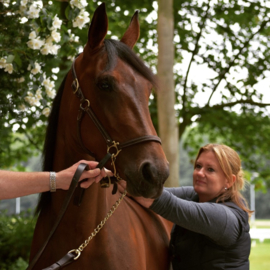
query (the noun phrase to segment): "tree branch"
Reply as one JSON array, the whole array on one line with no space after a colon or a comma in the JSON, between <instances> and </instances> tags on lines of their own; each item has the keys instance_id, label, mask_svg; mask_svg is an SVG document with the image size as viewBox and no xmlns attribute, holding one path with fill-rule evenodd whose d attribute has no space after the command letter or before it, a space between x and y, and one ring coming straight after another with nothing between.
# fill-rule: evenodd
<instances>
[{"instance_id":1,"label":"tree branch","mask_svg":"<svg viewBox=\"0 0 270 270\"><path fill-rule=\"evenodd\" d=\"M198 53L199 43L199 41L202 35L203 30L205 26L205 22L206 22L208 16L208 12L210 8L210 3L211 1L209 0L208 2L207 9L203 18L200 24L200 31L197 36L194 50L192 51L192 55L189 63L185 78L184 85L182 100L183 106L183 111L185 111L186 96L187 84L188 77L190 72L191 66L194 60L195 55Z\"/></svg>"},{"instance_id":2,"label":"tree branch","mask_svg":"<svg viewBox=\"0 0 270 270\"><path fill-rule=\"evenodd\" d=\"M208 107L208 108L212 108L214 109L219 108L230 107L230 108L238 104L247 104L260 107L262 108L270 106L270 103L264 103L256 102L251 99L248 99L244 100L243 99L233 102L226 103L213 105L212 107Z\"/></svg>"},{"instance_id":3,"label":"tree branch","mask_svg":"<svg viewBox=\"0 0 270 270\"><path fill-rule=\"evenodd\" d=\"M253 33L244 43L242 47L239 51L234 57L232 61L228 64L227 68L226 68L222 71L218 77L219 77L219 81L217 83L214 87L212 92L208 100L207 104L209 107L210 101L213 95L217 89L219 85L224 78L226 74L227 73L228 73L230 69L235 63L235 62L239 57L242 53L245 48L247 48L247 47L250 42L255 36L256 35L262 31L267 23L270 22L270 20L266 20L264 21L263 21L260 27L257 32Z\"/></svg>"}]
</instances>

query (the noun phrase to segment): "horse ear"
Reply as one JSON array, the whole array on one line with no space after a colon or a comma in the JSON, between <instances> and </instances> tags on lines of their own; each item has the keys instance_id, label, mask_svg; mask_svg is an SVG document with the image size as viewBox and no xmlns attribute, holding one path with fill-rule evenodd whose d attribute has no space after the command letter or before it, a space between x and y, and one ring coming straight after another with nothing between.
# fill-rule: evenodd
<instances>
[{"instance_id":1,"label":"horse ear","mask_svg":"<svg viewBox=\"0 0 270 270\"><path fill-rule=\"evenodd\" d=\"M132 18L129 26L121 40L121 42L125 43L125 44L131 48L133 48L137 41L140 35L140 27L139 23L138 16L139 11L137 10L134 14Z\"/></svg>"},{"instance_id":2,"label":"horse ear","mask_svg":"<svg viewBox=\"0 0 270 270\"><path fill-rule=\"evenodd\" d=\"M108 30L108 18L106 12L105 3L100 4L96 10L95 9L94 15L92 19L88 34L88 45L90 49L94 49L102 45Z\"/></svg>"}]
</instances>

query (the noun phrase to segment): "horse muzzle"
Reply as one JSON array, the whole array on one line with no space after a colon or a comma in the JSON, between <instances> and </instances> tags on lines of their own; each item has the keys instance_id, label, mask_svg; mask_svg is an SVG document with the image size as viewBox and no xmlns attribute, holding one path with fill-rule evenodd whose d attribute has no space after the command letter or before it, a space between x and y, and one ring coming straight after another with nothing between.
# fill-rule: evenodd
<instances>
[{"instance_id":1,"label":"horse muzzle","mask_svg":"<svg viewBox=\"0 0 270 270\"><path fill-rule=\"evenodd\" d=\"M163 186L169 175L169 168L168 163L164 164L154 164L149 161L144 161L139 167L138 171L134 173L130 172L126 172L127 190L131 195L136 196L141 196L147 198L156 198L160 196L163 190Z\"/></svg>"}]
</instances>

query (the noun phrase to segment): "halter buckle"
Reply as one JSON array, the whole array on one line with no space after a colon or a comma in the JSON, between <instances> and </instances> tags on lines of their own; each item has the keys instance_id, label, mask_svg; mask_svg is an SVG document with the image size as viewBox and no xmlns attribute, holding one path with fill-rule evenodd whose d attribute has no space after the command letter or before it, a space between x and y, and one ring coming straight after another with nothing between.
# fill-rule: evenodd
<instances>
[{"instance_id":1,"label":"halter buckle","mask_svg":"<svg viewBox=\"0 0 270 270\"><path fill-rule=\"evenodd\" d=\"M73 94L76 94L77 90L78 92L79 87L79 83L77 78L75 78L73 82L73 85L71 85L75 88L76 86L76 88L73 92Z\"/></svg>"},{"instance_id":2,"label":"halter buckle","mask_svg":"<svg viewBox=\"0 0 270 270\"><path fill-rule=\"evenodd\" d=\"M80 106L81 110L84 110L85 111L87 107L90 107L90 101L88 99L84 99L81 103ZM87 106L83 107L83 106L86 101L87 104L85 104Z\"/></svg>"}]
</instances>

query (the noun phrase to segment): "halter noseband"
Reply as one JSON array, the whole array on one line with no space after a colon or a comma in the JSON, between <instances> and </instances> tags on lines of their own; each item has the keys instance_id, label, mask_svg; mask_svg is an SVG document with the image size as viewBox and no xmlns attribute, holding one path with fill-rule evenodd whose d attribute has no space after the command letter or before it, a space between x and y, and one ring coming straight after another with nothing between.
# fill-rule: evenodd
<instances>
[{"instance_id":1,"label":"halter noseband","mask_svg":"<svg viewBox=\"0 0 270 270\"><path fill-rule=\"evenodd\" d=\"M116 171L116 167L115 162L116 158L122 149L136 144L148 141L152 141L157 142L161 144L161 140L158 136L152 135L146 135L135 138L125 142L120 143L113 140L111 138L102 125L96 116L91 108L91 104L89 100L85 98L82 91L76 74L75 68L75 64L76 58L72 65L72 69L73 81L71 86L74 94L79 98L80 102L80 106L78 115L77 120L77 131L80 143L83 149L90 155L95 158L95 154L88 149L83 143L81 135L81 131L80 127L85 111L91 119L102 135L106 143L107 147L107 154L110 153L111 155L112 164L114 171L114 175L117 181L121 180L120 176ZM109 187L110 183L104 184L104 180L101 186ZM109 152L113 149L114 153Z\"/></svg>"}]
</instances>

